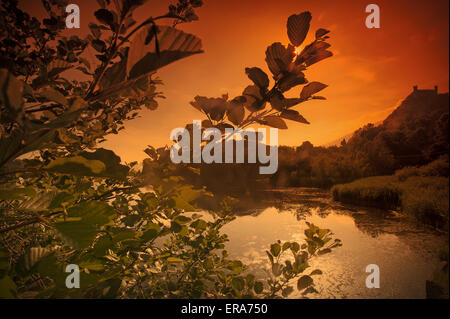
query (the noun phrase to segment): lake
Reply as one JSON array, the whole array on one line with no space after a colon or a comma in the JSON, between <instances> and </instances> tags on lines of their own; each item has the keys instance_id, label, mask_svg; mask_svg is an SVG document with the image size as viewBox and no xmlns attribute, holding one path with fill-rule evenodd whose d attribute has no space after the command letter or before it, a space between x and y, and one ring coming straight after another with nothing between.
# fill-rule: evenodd
<instances>
[{"instance_id":1,"label":"lake","mask_svg":"<svg viewBox=\"0 0 450 319\"><path fill-rule=\"evenodd\" d=\"M363 208L334 202L327 191L302 188L288 188L265 191L259 195L261 199L255 206L240 212L235 220L223 228L223 232L228 234L230 240L226 246L231 258L238 258L250 267L251 272L262 278L266 277L264 272L269 269L270 264L265 252L275 240L303 242L306 220L322 228L331 229L335 237L342 240L343 246L335 249L330 253L313 259L309 270L320 268L324 275L314 276L316 288L319 293L309 294L308 298L426 298L425 281L431 278L437 264L438 250L448 244L448 234L444 234L418 223L411 219L396 212L369 208ZM380 288L367 289L365 282L368 275L365 271L368 264L377 264L380 270ZM297 298L302 296L294 293L289 297Z\"/></svg>"}]
</instances>

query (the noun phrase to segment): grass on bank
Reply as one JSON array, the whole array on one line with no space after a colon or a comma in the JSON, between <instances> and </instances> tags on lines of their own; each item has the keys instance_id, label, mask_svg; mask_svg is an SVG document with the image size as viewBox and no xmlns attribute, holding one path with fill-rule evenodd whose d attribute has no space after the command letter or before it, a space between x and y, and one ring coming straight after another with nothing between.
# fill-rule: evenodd
<instances>
[{"instance_id":1,"label":"grass on bank","mask_svg":"<svg viewBox=\"0 0 450 319\"><path fill-rule=\"evenodd\" d=\"M335 185L331 190L334 199L339 201L358 205L371 206L388 209L399 210L437 228L448 230L449 212L449 191L448 162L443 161L437 162L436 161L422 167L407 167L400 170L391 176L378 176L365 178L346 184Z\"/></svg>"}]
</instances>

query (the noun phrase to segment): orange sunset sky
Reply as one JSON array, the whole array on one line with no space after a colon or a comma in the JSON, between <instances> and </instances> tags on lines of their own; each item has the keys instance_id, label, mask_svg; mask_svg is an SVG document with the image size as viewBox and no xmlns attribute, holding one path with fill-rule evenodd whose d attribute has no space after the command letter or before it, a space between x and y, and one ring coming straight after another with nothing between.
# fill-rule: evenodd
<instances>
[{"instance_id":1,"label":"orange sunset sky","mask_svg":"<svg viewBox=\"0 0 450 319\"><path fill-rule=\"evenodd\" d=\"M102 146L114 150L124 161L141 160L147 156L141 151L149 144L156 146L170 145L169 133L174 127L181 127L195 119L203 119L202 114L188 104L197 95L216 97L228 92L231 97L240 95L243 89L251 83L244 71L245 67L259 66L270 75L265 62L265 48L277 40L287 45L286 22L289 15L309 10L312 14L311 31L305 43L310 43L316 29L323 28L331 30L329 42L334 56L312 66L306 73L308 81L319 81L330 86L320 94L327 97L326 101L310 101L294 108L312 123L305 125L288 121L289 130L279 131L279 143L285 145L299 145L307 139L316 145L326 144L347 134L370 122L377 122L385 118L412 89L413 84L423 88L431 88L438 84L440 92L447 92L449 84L448 62L449 48L448 36L449 29L448 0L388 0L295 1L285 0L204 0L204 6L196 10L201 20L178 26L185 31L194 34L202 39L204 52L176 62L157 72L164 84L160 89L166 97L156 111L142 110L140 118L126 123L125 129L118 134L110 136ZM87 35L89 22L94 20L93 13L98 7L96 1L73 0L81 9L81 29L74 32ZM133 15L139 21L149 16L164 13L168 1L150 0ZM378 4L381 11L381 29L367 29L365 25L365 7L372 3ZM37 1L29 1L22 6L37 6ZM298 95L301 88L291 89L292 95Z\"/></svg>"}]
</instances>

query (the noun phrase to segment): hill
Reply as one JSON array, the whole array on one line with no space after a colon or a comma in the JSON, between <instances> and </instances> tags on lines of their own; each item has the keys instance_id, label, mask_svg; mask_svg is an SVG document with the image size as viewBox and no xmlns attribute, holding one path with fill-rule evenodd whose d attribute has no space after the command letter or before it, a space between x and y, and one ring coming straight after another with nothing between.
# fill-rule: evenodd
<instances>
[{"instance_id":1,"label":"hill","mask_svg":"<svg viewBox=\"0 0 450 319\"><path fill-rule=\"evenodd\" d=\"M407 166L417 166L424 165L440 157L448 157L449 147L448 131L449 107L449 93L438 94L437 87L433 90L421 90L416 87L388 117L379 125L369 124L355 131L347 141L338 146L322 147L316 147L307 141L298 147L280 147L279 158L279 170L272 178L272 185L277 186L311 186L328 187L335 184L348 182L363 177L392 174L397 170Z\"/></svg>"}]
</instances>

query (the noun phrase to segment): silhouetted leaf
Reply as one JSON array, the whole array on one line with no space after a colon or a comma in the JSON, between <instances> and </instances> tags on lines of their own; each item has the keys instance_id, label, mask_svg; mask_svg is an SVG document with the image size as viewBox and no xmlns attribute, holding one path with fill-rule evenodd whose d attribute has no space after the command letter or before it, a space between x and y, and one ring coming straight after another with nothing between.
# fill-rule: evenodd
<instances>
[{"instance_id":1,"label":"silhouetted leaf","mask_svg":"<svg viewBox=\"0 0 450 319\"><path fill-rule=\"evenodd\" d=\"M316 38L317 39L318 39L329 33L331 31L321 28L317 30L315 34Z\"/></svg>"},{"instance_id":2,"label":"silhouetted leaf","mask_svg":"<svg viewBox=\"0 0 450 319\"><path fill-rule=\"evenodd\" d=\"M50 101L53 101L66 106L67 104L68 106L68 102L65 96L57 90L51 87L47 87L38 92L39 95L45 98Z\"/></svg>"},{"instance_id":3,"label":"silhouetted leaf","mask_svg":"<svg viewBox=\"0 0 450 319\"><path fill-rule=\"evenodd\" d=\"M301 72L297 72L299 73L290 73L282 77L280 81L279 82L278 87L281 92L283 92L287 91L296 86L303 84L305 84L307 81L303 73Z\"/></svg>"},{"instance_id":4,"label":"silhouetted leaf","mask_svg":"<svg viewBox=\"0 0 450 319\"><path fill-rule=\"evenodd\" d=\"M274 77L280 76L280 73L288 71L290 65L295 55L294 53L294 49L291 45L287 48L277 41L267 48L266 53L266 61L268 66Z\"/></svg>"},{"instance_id":5,"label":"silhouetted leaf","mask_svg":"<svg viewBox=\"0 0 450 319\"><path fill-rule=\"evenodd\" d=\"M114 22L114 17L112 13L109 10L105 9L100 9L96 11L95 11L94 15L95 15L99 22L106 25L113 26Z\"/></svg>"},{"instance_id":6,"label":"silhouetted leaf","mask_svg":"<svg viewBox=\"0 0 450 319\"><path fill-rule=\"evenodd\" d=\"M302 44L305 39L307 34L309 30L311 18L312 18L310 12L304 12L297 15L292 15L288 18L287 23L287 30L288 36L291 42L294 46L298 46Z\"/></svg>"},{"instance_id":7,"label":"silhouetted leaf","mask_svg":"<svg viewBox=\"0 0 450 319\"><path fill-rule=\"evenodd\" d=\"M309 66L333 55L334 54L326 49L330 47L330 44L323 41L315 41L309 45L305 47L295 60L295 64L299 65L304 63L307 66Z\"/></svg>"},{"instance_id":8,"label":"silhouetted leaf","mask_svg":"<svg viewBox=\"0 0 450 319\"><path fill-rule=\"evenodd\" d=\"M286 108L289 108L294 106L302 102L303 101L299 98L287 98L289 99L285 99L284 103Z\"/></svg>"},{"instance_id":9,"label":"silhouetted leaf","mask_svg":"<svg viewBox=\"0 0 450 319\"><path fill-rule=\"evenodd\" d=\"M98 52L100 52L101 53L106 51L106 45L104 41L98 39L94 39L91 43L93 48Z\"/></svg>"},{"instance_id":10,"label":"silhouetted leaf","mask_svg":"<svg viewBox=\"0 0 450 319\"><path fill-rule=\"evenodd\" d=\"M285 107L285 99L281 92L277 91L270 99L270 103L272 107L273 108L280 111Z\"/></svg>"},{"instance_id":11,"label":"silhouetted leaf","mask_svg":"<svg viewBox=\"0 0 450 319\"><path fill-rule=\"evenodd\" d=\"M65 61L58 59L53 61L52 61L48 64L47 69L48 77L51 77L56 75L72 67L72 64L69 63Z\"/></svg>"},{"instance_id":12,"label":"silhouetted leaf","mask_svg":"<svg viewBox=\"0 0 450 319\"><path fill-rule=\"evenodd\" d=\"M301 100L305 100L309 98L314 94L326 88L328 85L318 82L312 82L303 87L303 89L300 95Z\"/></svg>"},{"instance_id":13,"label":"silhouetted leaf","mask_svg":"<svg viewBox=\"0 0 450 319\"><path fill-rule=\"evenodd\" d=\"M242 104L234 103L233 101L229 103L229 108L227 111L227 116L228 118L233 124L238 125L243 121L245 115L245 111L243 106Z\"/></svg>"},{"instance_id":14,"label":"silhouetted leaf","mask_svg":"<svg viewBox=\"0 0 450 319\"><path fill-rule=\"evenodd\" d=\"M263 118L263 123L266 125L280 129L287 129L287 126L285 122L278 116L272 115L270 115Z\"/></svg>"},{"instance_id":15,"label":"silhouetted leaf","mask_svg":"<svg viewBox=\"0 0 450 319\"><path fill-rule=\"evenodd\" d=\"M260 88L255 85L251 85L246 87L243 92L243 95L246 99L244 105L249 111L254 112L261 110L265 107L265 103L261 94Z\"/></svg>"},{"instance_id":16,"label":"silhouetted leaf","mask_svg":"<svg viewBox=\"0 0 450 319\"><path fill-rule=\"evenodd\" d=\"M138 32L133 40L128 54L127 69L127 73L130 79L136 78L142 75L162 67L175 61L189 56L195 54L202 53L202 44L200 39L195 36L174 28L173 27L163 26L158 27L159 31L156 37L153 37L149 43L145 44L150 26ZM158 42L160 54L157 54L156 45L156 38L158 38Z\"/></svg>"},{"instance_id":17,"label":"silhouetted leaf","mask_svg":"<svg viewBox=\"0 0 450 319\"><path fill-rule=\"evenodd\" d=\"M128 48L126 48L125 55L125 57L120 60L121 61L115 63L110 67L107 69L105 73L100 82L100 86L103 90L110 87L125 80L126 78L126 72L127 60L126 56L128 51Z\"/></svg>"},{"instance_id":18,"label":"silhouetted leaf","mask_svg":"<svg viewBox=\"0 0 450 319\"><path fill-rule=\"evenodd\" d=\"M256 85L260 88L267 88L269 85L269 79L266 73L259 68L257 67L253 67L251 68L246 68L245 70L247 75L254 83Z\"/></svg>"},{"instance_id":19,"label":"silhouetted leaf","mask_svg":"<svg viewBox=\"0 0 450 319\"><path fill-rule=\"evenodd\" d=\"M294 110L283 110L280 116L283 118L306 124L310 124L305 118L296 111Z\"/></svg>"}]
</instances>

